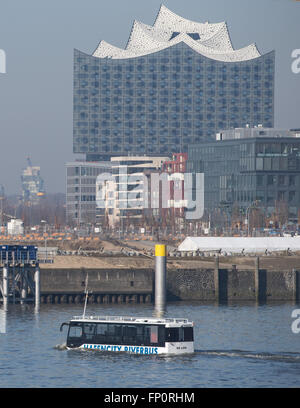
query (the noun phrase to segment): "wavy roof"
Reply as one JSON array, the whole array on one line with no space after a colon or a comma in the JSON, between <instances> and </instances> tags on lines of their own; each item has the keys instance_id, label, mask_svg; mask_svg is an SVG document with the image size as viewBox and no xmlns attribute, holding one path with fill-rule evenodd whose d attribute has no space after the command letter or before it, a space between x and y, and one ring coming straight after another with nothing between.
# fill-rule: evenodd
<instances>
[{"instance_id":1,"label":"wavy roof","mask_svg":"<svg viewBox=\"0 0 300 408\"><path fill-rule=\"evenodd\" d=\"M226 22L211 24L207 22L203 23L194 22L183 18L177 15L168 9L162 4L153 26L144 24L135 20L133 24L127 45L125 49L118 48L102 40L93 54L94 57L120 59L137 57L147 55L168 48L181 42L185 43L191 48L200 54L212 59L223 61L240 61L249 60L261 56L255 44L251 44L248 46L240 49L234 50L230 39Z\"/></svg>"}]
</instances>

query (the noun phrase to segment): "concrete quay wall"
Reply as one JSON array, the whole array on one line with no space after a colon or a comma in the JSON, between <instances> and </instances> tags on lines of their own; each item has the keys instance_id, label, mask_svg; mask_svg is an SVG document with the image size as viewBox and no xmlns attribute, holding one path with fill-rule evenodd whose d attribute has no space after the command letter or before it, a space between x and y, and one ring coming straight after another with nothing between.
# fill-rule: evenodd
<instances>
[{"instance_id":1,"label":"concrete quay wall","mask_svg":"<svg viewBox=\"0 0 300 408\"><path fill-rule=\"evenodd\" d=\"M210 269L167 269L167 297L168 301L177 300L223 301L232 300L258 300L262 301L275 300L300 300L300 271L295 270L289 271L267 271L259 268L257 263L255 270L238 270L234 267L230 269L219 269L218 265ZM90 293L89 301L99 303L127 303L131 302L140 303L150 302L154 300L154 284L155 276L154 269L139 269L135 270L125 269L50 269L42 268L41 273L41 295L43 303L73 303L84 301L85 278L88 272L88 289Z\"/></svg>"},{"instance_id":2,"label":"concrete quay wall","mask_svg":"<svg viewBox=\"0 0 300 408\"><path fill-rule=\"evenodd\" d=\"M270 301L273 300L300 300L300 272L295 270L291 271L242 270L234 269L221 269L187 270L168 271L167 288L169 299L186 300L215 300L219 301L236 300Z\"/></svg>"},{"instance_id":3,"label":"concrete quay wall","mask_svg":"<svg viewBox=\"0 0 300 408\"><path fill-rule=\"evenodd\" d=\"M83 303L85 296L84 292L85 290L86 277L88 274L88 280L89 302L96 303L127 303L131 302L140 303L146 303L151 302L153 290L153 270L149 269L139 270L117 269L90 269L85 268L75 269L52 269L43 268L41 271L41 297L43 303Z\"/></svg>"}]
</instances>

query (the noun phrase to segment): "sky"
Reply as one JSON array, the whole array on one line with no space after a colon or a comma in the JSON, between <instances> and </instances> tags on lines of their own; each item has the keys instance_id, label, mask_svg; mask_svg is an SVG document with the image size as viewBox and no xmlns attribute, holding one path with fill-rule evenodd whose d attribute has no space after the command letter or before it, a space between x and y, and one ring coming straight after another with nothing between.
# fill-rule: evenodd
<instances>
[{"instance_id":1,"label":"sky","mask_svg":"<svg viewBox=\"0 0 300 408\"><path fill-rule=\"evenodd\" d=\"M27 164L26 159L29 155L32 163L41 167L41 174L44 179L46 191L50 193L65 192L65 163L84 156L75 156L72 151L73 48L92 54L101 39L120 47L125 48L134 18L152 26L162 1L159 0L0 0L0 50L4 50L6 57L6 73L0 73L0 184L3 184L7 195L21 192L20 173ZM226 21L234 48L240 48L255 42L260 52L265 53L275 49L276 54L275 83L275 127L284 128L300 128L300 73L294 73L291 68L293 60L291 56L293 50L300 49L300 1L286 0L165 0L163 4L177 14L194 21L215 23Z\"/></svg>"}]
</instances>

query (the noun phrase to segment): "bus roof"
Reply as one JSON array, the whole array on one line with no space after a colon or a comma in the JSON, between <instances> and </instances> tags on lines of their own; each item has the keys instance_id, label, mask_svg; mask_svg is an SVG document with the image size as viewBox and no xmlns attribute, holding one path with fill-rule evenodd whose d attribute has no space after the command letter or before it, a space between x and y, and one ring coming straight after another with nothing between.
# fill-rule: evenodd
<instances>
[{"instance_id":1,"label":"bus roof","mask_svg":"<svg viewBox=\"0 0 300 408\"><path fill-rule=\"evenodd\" d=\"M70 321L93 322L113 322L126 323L149 324L174 324L178 325L185 324L192 324L192 322L187 319L181 318L165 318L143 317L139 317L117 316L74 316Z\"/></svg>"}]
</instances>

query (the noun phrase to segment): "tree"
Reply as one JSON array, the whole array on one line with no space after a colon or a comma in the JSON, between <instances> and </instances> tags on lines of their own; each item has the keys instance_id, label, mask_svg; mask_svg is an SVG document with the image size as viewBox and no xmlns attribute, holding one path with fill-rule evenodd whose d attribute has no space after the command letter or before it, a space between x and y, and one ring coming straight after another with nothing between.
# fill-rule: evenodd
<instances>
[{"instance_id":1,"label":"tree","mask_svg":"<svg viewBox=\"0 0 300 408\"><path fill-rule=\"evenodd\" d=\"M288 222L289 216L289 211L287 202L283 200L277 200L275 203L275 216L280 228L285 224Z\"/></svg>"}]
</instances>

